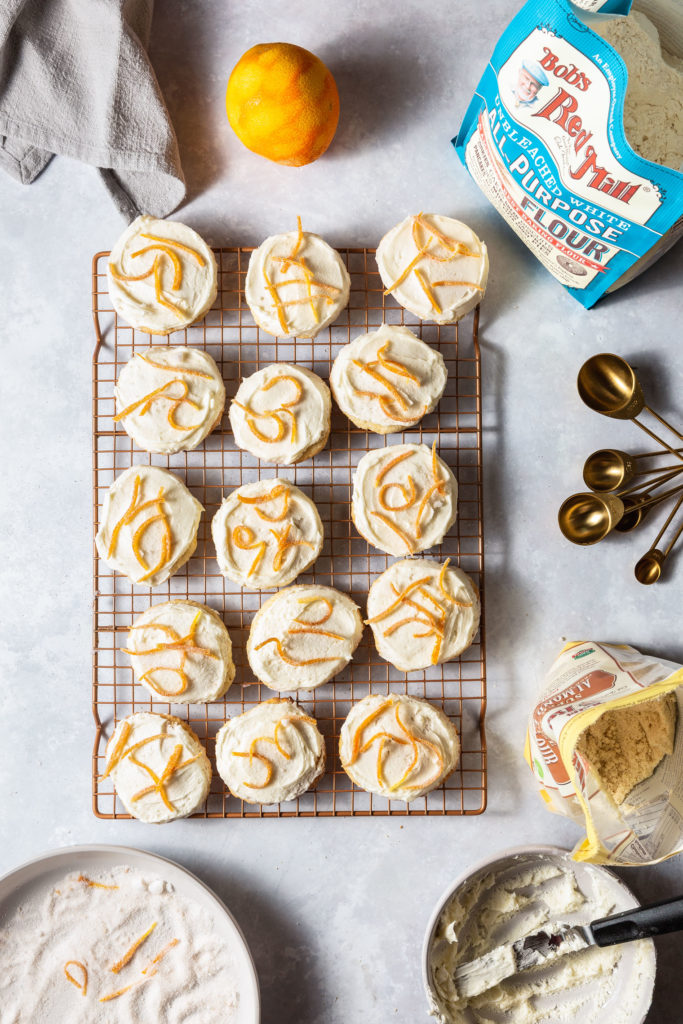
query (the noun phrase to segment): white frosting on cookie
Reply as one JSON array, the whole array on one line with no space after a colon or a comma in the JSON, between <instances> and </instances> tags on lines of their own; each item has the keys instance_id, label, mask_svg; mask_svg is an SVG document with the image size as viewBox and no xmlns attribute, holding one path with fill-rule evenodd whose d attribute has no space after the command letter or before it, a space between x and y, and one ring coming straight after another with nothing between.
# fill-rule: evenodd
<instances>
[{"instance_id":1,"label":"white frosting on cookie","mask_svg":"<svg viewBox=\"0 0 683 1024\"><path fill-rule=\"evenodd\" d=\"M385 287L400 304L420 318L443 324L454 323L477 305L483 297L488 277L488 258L486 246L466 224L452 218L434 214L421 214L408 217L389 231L381 240L376 255L379 272Z\"/></svg>"},{"instance_id":2,"label":"white frosting on cookie","mask_svg":"<svg viewBox=\"0 0 683 1024\"><path fill-rule=\"evenodd\" d=\"M424 444L405 444L372 450L362 457L355 471L352 502L352 517L357 529L368 542L383 551L397 556L415 553L439 544L454 522L457 514L457 480L444 461Z\"/></svg>"},{"instance_id":3,"label":"white frosting on cookie","mask_svg":"<svg viewBox=\"0 0 683 1024\"><path fill-rule=\"evenodd\" d=\"M333 588L316 585L297 585L279 592L265 602L253 619L247 645L249 664L258 679L273 690L312 690L338 674L350 661L362 635L363 623L358 607L348 596Z\"/></svg>"},{"instance_id":4,"label":"white frosting on cookie","mask_svg":"<svg viewBox=\"0 0 683 1024\"><path fill-rule=\"evenodd\" d=\"M152 587L163 583L189 559L196 548L198 527L203 508L176 475L157 467L140 465L131 467L120 474L111 485L104 501L96 543L99 555L111 568L129 577L133 582Z\"/></svg>"},{"instance_id":5,"label":"white frosting on cookie","mask_svg":"<svg viewBox=\"0 0 683 1024\"><path fill-rule=\"evenodd\" d=\"M323 526L314 503L297 487L284 479L268 478L237 488L226 497L212 521L212 533L220 571L236 583L255 589L285 586L315 561L321 551L323 540Z\"/></svg>"},{"instance_id":6,"label":"white frosting on cookie","mask_svg":"<svg viewBox=\"0 0 683 1024\"><path fill-rule=\"evenodd\" d=\"M161 220L148 216L141 216L132 222L119 238L111 252L108 267L109 294L114 308L123 319L137 329L152 334L165 335L188 326L203 316L213 303L217 292L217 264L212 250L195 231L178 222Z\"/></svg>"},{"instance_id":7,"label":"white frosting on cookie","mask_svg":"<svg viewBox=\"0 0 683 1024\"><path fill-rule=\"evenodd\" d=\"M198 703L216 700L228 690L235 676L230 637L221 617L211 608L190 600L173 600L152 606L134 621L128 635L125 651L130 657L136 679L149 691L153 698L178 703Z\"/></svg>"},{"instance_id":8,"label":"white frosting on cookie","mask_svg":"<svg viewBox=\"0 0 683 1024\"><path fill-rule=\"evenodd\" d=\"M379 329L356 338L340 350L334 361L330 375L330 384L335 400L344 414L357 426L383 434L403 430L416 424L425 415L433 410L441 397L446 386L447 374L442 354L422 341L408 327L383 325Z\"/></svg>"},{"instance_id":9,"label":"white frosting on cookie","mask_svg":"<svg viewBox=\"0 0 683 1024\"><path fill-rule=\"evenodd\" d=\"M212 357L201 350L187 347L162 347L158 346L136 354L125 365L115 386L116 406L115 422L119 422L139 447L147 451L168 454L196 448L220 420L225 402L225 389L221 375Z\"/></svg>"},{"instance_id":10,"label":"white frosting on cookie","mask_svg":"<svg viewBox=\"0 0 683 1024\"><path fill-rule=\"evenodd\" d=\"M203 803L208 794L211 778L211 766L204 748L192 730L177 718L150 712L139 712L119 721L106 747L106 768L103 777L111 776L117 794L131 815L147 823L161 823L188 816Z\"/></svg>"},{"instance_id":11,"label":"white frosting on cookie","mask_svg":"<svg viewBox=\"0 0 683 1024\"><path fill-rule=\"evenodd\" d=\"M263 330L277 337L314 337L337 318L349 301L350 279L341 257L319 236L314 233L293 231L268 237L251 255L245 285L245 297L255 321Z\"/></svg>"},{"instance_id":12,"label":"white frosting on cookie","mask_svg":"<svg viewBox=\"0 0 683 1024\"><path fill-rule=\"evenodd\" d=\"M228 720L218 733L216 739L216 766L221 777L233 795L250 803L273 804L295 799L311 787L325 769L325 745L316 722L291 700L275 698L257 705L243 714Z\"/></svg>"},{"instance_id":13,"label":"white frosting on cookie","mask_svg":"<svg viewBox=\"0 0 683 1024\"><path fill-rule=\"evenodd\" d=\"M326 444L330 428L331 398L327 385L315 374L305 368L282 363L268 365L243 380L228 410L236 444L261 460L277 464L289 465L311 457Z\"/></svg>"},{"instance_id":14,"label":"white frosting on cookie","mask_svg":"<svg viewBox=\"0 0 683 1024\"><path fill-rule=\"evenodd\" d=\"M480 606L478 591L471 579L461 570L444 563L421 559L405 559L392 565L374 581L370 588L367 604L368 622L371 626L379 654L401 671L409 672L452 660L462 653L472 643L479 624Z\"/></svg>"},{"instance_id":15,"label":"white frosting on cookie","mask_svg":"<svg viewBox=\"0 0 683 1024\"><path fill-rule=\"evenodd\" d=\"M456 767L459 759L460 745L456 728L443 712L425 700L407 695L385 695L372 694L353 704L341 730L339 748L342 765L353 782L365 790L388 798L409 802L438 786Z\"/></svg>"}]
</instances>

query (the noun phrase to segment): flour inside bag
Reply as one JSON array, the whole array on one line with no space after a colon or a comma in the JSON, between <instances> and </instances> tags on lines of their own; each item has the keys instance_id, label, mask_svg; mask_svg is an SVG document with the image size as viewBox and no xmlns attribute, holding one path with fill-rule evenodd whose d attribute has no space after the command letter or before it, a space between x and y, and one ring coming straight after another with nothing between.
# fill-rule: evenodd
<instances>
[{"instance_id":1,"label":"flour inside bag","mask_svg":"<svg viewBox=\"0 0 683 1024\"><path fill-rule=\"evenodd\" d=\"M502 34L471 102L453 145L480 188L543 265L588 309L606 293L624 285L662 255L683 233L683 6L670 0L640 0L638 11L630 11L632 0L529 0Z\"/></svg>"},{"instance_id":2,"label":"flour inside bag","mask_svg":"<svg viewBox=\"0 0 683 1024\"><path fill-rule=\"evenodd\" d=\"M625 866L653 863L683 851L683 666L642 654L630 646L585 641L567 644L549 670L545 686L532 709L524 754L539 784L540 793L549 810L571 818L586 828L586 838L575 848L574 859Z\"/></svg>"}]
</instances>

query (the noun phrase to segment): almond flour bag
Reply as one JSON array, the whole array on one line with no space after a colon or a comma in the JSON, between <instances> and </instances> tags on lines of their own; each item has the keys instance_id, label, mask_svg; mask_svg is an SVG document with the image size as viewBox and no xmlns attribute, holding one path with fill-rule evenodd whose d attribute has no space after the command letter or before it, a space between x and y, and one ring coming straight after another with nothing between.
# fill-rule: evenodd
<instances>
[{"instance_id":1,"label":"almond flour bag","mask_svg":"<svg viewBox=\"0 0 683 1024\"><path fill-rule=\"evenodd\" d=\"M531 713L524 754L540 786L540 793L549 810L571 818L586 828L587 837L574 851L574 859L622 866L655 863L683 850L683 667L644 655L629 646L588 642L567 644L548 672L547 683Z\"/></svg>"},{"instance_id":2,"label":"almond flour bag","mask_svg":"<svg viewBox=\"0 0 683 1024\"><path fill-rule=\"evenodd\" d=\"M661 256L683 234L683 179L679 155L683 136L683 6L671 0L640 0L648 18L637 12L619 20L605 15L628 15L632 0L529 0L501 36L468 109L454 146L480 188L541 263L588 309L604 294L625 284ZM601 32L629 53L631 83L627 92L627 64ZM640 155L628 144L624 130L625 115L632 137L640 145ZM673 161L674 167L658 165L656 159Z\"/></svg>"}]
</instances>

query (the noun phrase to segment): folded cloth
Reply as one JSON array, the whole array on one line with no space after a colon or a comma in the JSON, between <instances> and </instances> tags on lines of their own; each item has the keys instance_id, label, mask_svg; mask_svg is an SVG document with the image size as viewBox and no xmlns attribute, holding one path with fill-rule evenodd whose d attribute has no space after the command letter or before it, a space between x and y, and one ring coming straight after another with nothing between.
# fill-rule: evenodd
<instances>
[{"instance_id":1,"label":"folded cloth","mask_svg":"<svg viewBox=\"0 0 683 1024\"><path fill-rule=\"evenodd\" d=\"M116 205L129 220L144 212L161 218L171 212L185 197L185 184L174 130L146 52L152 19L153 0L0 0L0 166L24 184L33 181L56 153L76 158L97 166Z\"/></svg>"}]
</instances>

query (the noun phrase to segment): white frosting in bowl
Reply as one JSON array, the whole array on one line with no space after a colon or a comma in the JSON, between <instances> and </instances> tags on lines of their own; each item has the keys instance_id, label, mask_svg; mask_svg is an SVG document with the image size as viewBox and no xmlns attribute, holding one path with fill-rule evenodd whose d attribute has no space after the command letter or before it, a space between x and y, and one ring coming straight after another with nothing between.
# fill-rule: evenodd
<instances>
[{"instance_id":1,"label":"white frosting in bowl","mask_svg":"<svg viewBox=\"0 0 683 1024\"><path fill-rule=\"evenodd\" d=\"M379 654L401 671L409 672L452 660L460 655L471 644L479 625L480 607L478 591L471 579L461 570L444 563L423 559L405 559L392 565L374 581L370 588L367 604L368 622L371 626Z\"/></svg>"},{"instance_id":2,"label":"white frosting in bowl","mask_svg":"<svg viewBox=\"0 0 683 1024\"><path fill-rule=\"evenodd\" d=\"M337 318L349 301L350 279L341 257L319 236L313 233L293 231L268 237L251 255L245 285L245 297L256 323L269 334L279 337L314 337Z\"/></svg>"},{"instance_id":3,"label":"white frosting in bowl","mask_svg":"<svg viewBox=\"0 0 683 1024\"><path fill-rule=\"evenodd\" d=\"M334 361L330 375L330 386L336 402L344 414L358 427L383 434L400 431L416 424L425 415L434 409L446 388L447 372L442 354L419 339L408 327L383 325L378 329L358 337L340 350Z\"/></svg>"},{"instance_id":4,"label":"white frosting in bowl","mask_svg":"<svg viewBox=\"0 0 683 1024\"><path fill-rule=\"evenodd\" d=\"M204 508L173 473L157 467L141 465L131 467L120 474L111 485L104 501L96 543L99 555L111 568L129 577L133 582L150 587L160 585L172 575L190 558L196 547L198 525Z\"/></svg>"},{"instance_id":5,"label":"white frosting in bowl","mask_svg":"<svg viewBox=\"0 0 683 1024\"><path fill-rule=\"evenodd\" d=\"M342 766L354 783L365 790L393 799L408 802L440 785L457 766L460 754L460 744L456 728L444 713L426 700L406 695L388 695L372 694L353 705L341 729L339 748Z\"/></svg>"},{"instance_id":6,"label":"white frosting in bowl","mask_svg":"<svg viewBox=\"0 0 683 1024\"><path fill-rule=\"evenodd\" d=\"M276 464L289 465L310 458L324 447L328 439L330 428L331 397L327 385L314 373L305 368L276 362L243 379L229 409L229 416L236 444L259 459Z\"/></svg>"},{"instance_id":7,"label":"white frosting in bowl","mask_svg":"<svg viewBox=\"0 0 683 1024\"><path fill-rule=\"evenodd\" d=\"M212 305L217 293L217 264L212 250L194 230L178 222L161 220L148 216L140 216L132 222L119 238L111 252L108 267L109 294L116 313L134 327L150 334L165 335L188 326L203 316Z\"/></svg>"},{"instance_id":8,"label":"white frosting in bowl","mask_svg":"<svg viewBox=\"0 0 683 1024\"><path fill-rule=\"evenodd\" d=\"M261 607L252 621L247 647L249 663L257 678L273 690L312 690L334 677L349 663L362 636L363 624L358 607L348 596L333 588L316 585L297 585L283 590L269 598Z\"/></svg>"},{"instance_id":9,"label":"white frosting in bowl","mask_svg":"<svg viewBox=\"0 0 683 1024\"><path fill-rule=\"evenodd\" d=\"M135 354L125 365L115 386L116 408L115 422L119 422L139 447L147 451L168 454L196 448L221 420L225 402L225 389L221 375L212 357L199 349L184 347L162 347L158 346Z\"/></svg>"},{"instance_id":10,"label":"white frosting in bowl","mask_svg":"<svg viewBox=\"0 0 683 1024\"><path fill-rule=\"evenodd\" d=\"M212 535L221 572L236 583L255 589L285 586L315 561L321 551L323 540L323 526L314 503L298 488L285 479L271 478L247 484L231 492L225 499L212 521Z\"/></svg>"},{"instance_id":11,"label":"white frosting in bowl","mask_svg":"<svg viewBox=\"0 0 683 1024\"><path fill-rule=\"evenodd\" d=\"M449 467L435 452L423 444L390 445L371 451L361 458L354 475L352 503L352 517L358 531L368 542L386 553L399 556L418 552L439 544L457 517L457 482Z\"/></svg>"},{"instance_id":12,"label":"white frosting in bowl","mask_svg":"<svg viewBox=\"0 0 683 1024\"><path fill-rule=\"evenodd\" d=\"M190 600L173 600L152 606L135 620L128 634L125 651L130 657L136 679L149 691L153 698L179 703L198 703L216 700L226 693L234 679L235 674L230 637L221 617L211 608Z\"/></svg>"},{"instance_id":13,"label":"white frosting in bowl","mask_svg":"<svg viewBox=\"0 0 683 1024\"><path fill-rule=\"evenodd\" d=\"M178 719L171 716L149 712L138 712L118 722L106 749L106 768L103 777L111 776L117 794L131 815L147 823L161 823L188 816L202 804L208 795L211 778L211 766L203 746L190 728Z\"/></svg>"},{"instance_id":14,"label":"white frosting in bowl","mask_svg":"<svg viewBox=\"0 0 683 1024\"><path fill-rule=\"evenodd\" d=\"M421 319L447 324L456 322L480 302L485 290L488 276L488 258L486 246L466 224L449 217L433 214L420 214L408 217L389 231L381 240L376 255L379 272L385 287L399 303Z\"/></svg>"},{"instance_id":15,"label":"white frosting in bowl","mask_svg":"<svg viewBox=\"0 0 683 1024\"><path fill-rule=\"evenodd\" d=\"M273 804L295 799L311 787L325 770L325 750L324 741L315 721L290 699L273 698L226 722L216 737L216 763L219 774L233 795L250 803Z\"/></svg>"}]
</instances>

